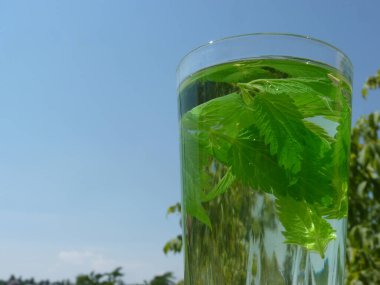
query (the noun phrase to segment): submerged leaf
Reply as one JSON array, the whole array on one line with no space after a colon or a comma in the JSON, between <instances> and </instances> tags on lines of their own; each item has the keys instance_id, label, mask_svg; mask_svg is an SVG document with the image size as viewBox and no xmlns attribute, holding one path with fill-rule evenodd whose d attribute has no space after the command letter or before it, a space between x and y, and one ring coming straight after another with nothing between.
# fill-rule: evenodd
<instances>
[{"instance_id":1,"label":"submerged leaf","mask_svg":"<svg viewBox=\"0 0 380 285\"><path fill-rule=\"evenodd\" d=\"M182 160L183 168L182 175L183 203L184 209L192 216L196 217L200 221L207 225L211 228L211 222L201 202L203 184L202 178L203 168L206 162L207 154L203 148L199 147L199 143L197 137L186 131L182 130L181 134L182 150Z\"/></svg>"},{"instance_id":2,"label":"submerged leaf","mask_svg":"<svg viewBox=\"0 0 380 285\"><path fill-rule=\"evenodd\" d=\"M318 203L325 205L330 205L334 200L336 196L336 191L333 186L332 183L333 176L330 170L331 164L331 160L329 155L331 148L331 144L321 136L316 135L314 131L323 131L314 126L313 131L310 130L310 124L305 139L305 147L302 154L303 159L301 164L301 168L300 172L293 176L293 182L289 189L288 193L295 199L305 199L309 204Z\"/></svg>"},{"instance_id":3,"label":"submerged leaf","mask_svg":"<svg viewBox=\"0 0 380 285\"><path fill-rule=\"evenodd\" d=\"M342 98L342 111L334 142L331 146L331 149L327 156L332 158L328 166L328 170L331 174L332 179L330 184L333 188L334 192L333 201L332 205L323 205L319 206L320 212L329 219L339 219L347 216L348 212L348 199L347 194L348 190L349 164L349 138L351 127L350 115L351 111L346 98Z\"/></svg>"},{"instance_id":4,"label":"submerged leaf","mask_svg":"<svg viewBox=\"0 0 380 285\"><path fill-rule=\"evenodd\" d=\"M241 182L252 187L254 189L271 193L284 194L287 188L288 182L285 170L280 167L276 158L270 154L269 146L265 144L258 131L253 125L250 128L243 130L235 140L231 148L230 155L231 160L230 163L233 172Z\"/></svg>"},{"instance_id":5,"label":"submerged leaf","mask_svg":"<svg viewBox=\"0 0 380 285\"><path fill-rule=\"evenodd\" d=\"M248 83L237 83L240 93L233 93L212 99L191 109L181 118L183 157L184 204L187 212L211 228L211 222L203 205L228 191L235 182L275 195L279 218L285 229L284 234L287 243L296 244L317 252L323 257L329 242L335 238L335 232L325 218L341 218L347 213L346 186L347 174L337 179L344 171L343 160L347 158L347 151L344 137L349 126L347 122L340 118L341 112L349 114L348 106L334 98L337 87L327 78L318 79L306 78L275 79L254 80ZM212 189L210 181L201 177L211 160L222 165L224 175L219 178Z\"/></svg>"},{"instance_id":6,"label":"submerged leaf","mask_svg":"<svg viewBox=\"0 0 380 285\"><path fill-rule=\"evenodd\" d=\"M326 218L331 219L340 219L346 217L347 217L348 211L348 199L347 195L348 189L348 184L349 183L345 182L340 185L336 185L336 197L333 202L329 205L328 206L320 205L316 205L320 214Z\"/></svg>"},{"instance_id":7,"label":"submerged leaf","mask_svg":"<svg viewBox=\"0 0 380 285\"><path fill-rule=\"evenodd\" d=\"M240 130L245 128L252 124L253 120L251 114L252 110L244 102L240 94L233 93L225 96L213 99L194 108L183 116L181 123L183 130L190 132L198 139L200 145L205 148L214 157L221 162L226 164L228 160L229 149L232 141L236 138Z\"/></svg>"},{"instance_id":8,"label":"submerged leaf","mask_svg":"<svg viewBox=\"0 0 380 285\"><path fill-rule=\"evenodd\" d=\"M283 233L286 243L299 245L307 249L319 253L322 258L324 258L324 254L328 244L332 240L336 239L336 235L331 225L316 212L318 211L303 201L297 201L289 196L286 196L276 200L278 215L281 222L285 229Z\"/></svg>"},{"instance_id":9,"label":"submerged leaf","mask_svg":"<svg viewBox=\"0 0 380 285\"><path fill-rule=\"evenodd\" d=\"M236 137L241 129L252 123L251 112L238 93L234 93L211 100L194 108L183 116L181 120L181 133L183 164L184 202L186 211L191 215L195 217L202 222L210 226L210 221L205 210L201 203L208 201L212 198L225 192L233 181L231 172L225 179L220 182L221 184L206 195L204 191L207 185L201 179L202 174L207 161L207 157L211 157L218 160L226 165L230 165L230 159L229 155L231 146Z\"/></svg>"},{"instance_id":10,"label":"submerged leaf","mask_svg":"<svg viewBox=\"0 0 380 285\"><path fill-rule=\"evenodd\" d=\"M218 196L224 193L225 193L235 180L235 176L232 173L231 169L228 169L227 171L222 178L214 188L209 192L202 197L202 202L207 202L212 200Z\"/></svg>"},{"instance_id":11,"label":"submerged leaf","mask_svg":"<svg viewBox=\"0 0 380 285\"><path fill-rule=\"evenodd\" d=\"M335 142L335 139L327 133L327 131L319 125L315 123L310 121L304 120L304 123L308 130L309 130L315 134L319 139L323 140L323 142L329 149L329 145L334 142Z\"/></svg>"},{"instance_id":12,"label":"submerged leaf","mask_svg":"<svg viewBox=\"0 0 380 285\"><path fill-rule=\"evenodd\" d=\"M254 119L255 125L259 130L261 135L265 138L265 143L270 146L270 151L272 155L277 154L280 165L294 173L300 172L301 166L302 152L305 145L304 137L306 133L305 125L303 124L302 117L297 108L292 102L289 96L284 94L280 96L269 93L259 93L254 96L252 106L253 110L252 115Z\"/></svg>"},{"instance_id":13,"label":"submerged leaf","mask_svg":"<svg viewBox=\"0 0 380 285\"><path fill-rule=\"evenodd\" d=\"M340 116L339 100L335 100L335 95L338 90L328 78L317 78L298 77L300 78L276 79L267 79L255 80L245 85L258 90L263 93L282 95L285 94L290 97L293 103L297 106L298 110L304 118L319 116L327 116L331 119L337 121Z\"/></svg>"}]
</instances>

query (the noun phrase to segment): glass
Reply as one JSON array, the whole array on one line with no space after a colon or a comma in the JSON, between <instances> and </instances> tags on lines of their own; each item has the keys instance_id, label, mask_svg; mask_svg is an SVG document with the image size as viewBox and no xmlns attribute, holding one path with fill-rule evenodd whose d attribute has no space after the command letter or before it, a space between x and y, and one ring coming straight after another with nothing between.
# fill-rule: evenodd
<instances>
[{"instance_id":1,"label":"glass","mask_svg":"<svg viewBox=\"0 0 380 285\"><path fill-rule=\"evenodd\" d=\"M181 142L182 210L186 285L273 285L308 284L339 285L344 283L345 247L347 216L347 195L349 175L349 158L352 80L352 66L347 56L338 49L324 42L308 37L286 34L248 34L211 42L194 50L184 57L177 70Z\"/></svg>"}]
</instances>

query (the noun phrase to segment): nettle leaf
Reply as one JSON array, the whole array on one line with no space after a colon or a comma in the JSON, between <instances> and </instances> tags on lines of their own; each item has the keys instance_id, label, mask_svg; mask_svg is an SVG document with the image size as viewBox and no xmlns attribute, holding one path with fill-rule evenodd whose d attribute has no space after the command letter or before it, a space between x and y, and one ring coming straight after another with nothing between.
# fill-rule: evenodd
<instances>
[{"instance_id":1,"label":"nettle leaf","mask_svg":"<svg viewBox=\"0 0 380 285\"><path fill-rule=\"evenodd\" d=\"M194 108L190 113L197 115L197 127L202 130L213 131L220 133L233 138L238 134L240 130L252 124L253 120L252 115L251 117L252 110L244 101L239 93L232 93L225 96L213 99Z\"/></svg>"},{"instance_id":2,"label":"nettle leaf","mask_svg":"<svg viewBox=\"0 0 380 285\"><path fill-rule=\"evenodd\" d=\"M276 79L267 79L255 80L247 84L251 87L264 93L277 94L286 94L291 98L304 118L319 116L329 116L330 119L337 121L340 117L339 109L336 105L340 102L333 97L332 97L337 91L333 83L327 78L321 78L317 79L313 78L298 78Z\"/></svg>"},{"instance_id":3,"label":"nettle leaf","mask_svg":"<svg viewBox=\"0 0 380 285\"><path fill-rule=\"evenodd\" d=\"M262 79L254 80L246 84L252 87L256 87L259 91L274 94L291 94L298 95L302 94L321 95L319 91L323 86L330 88L331 82L325 79L319 78L305 78L300 77L296 78L270 79ZM313 88L314 85L317 88Z\"/></svg>"},{"instance_id":4,"label":"nettle leaf","mask_svg":"<svg viewBox=\"0 0 380 285\"><path fill-rule=\"evenodd\" d=\"M273 194L277 197L280 220L285 228L284 235L288 243L298 244L323 255L329 241L335 238L335 234L329 223L324 220L322 216L330 218L339 218L346 209L344 188L337 188L344 181L334 181L336 173L333 169L331 156L337 157L343 145L337 143L347 128L341 121L335 137L322 126L306 118L325 115L324 119L334 121L336 114L327 100L310 86L306 86L308 80L278 79L256 80L246 84L237 84L242 91L213 99L194 108L183 116L181 121L184 159L189 156L194 158L184 161L184 205L189 214L211 227L210 220L202 204L216 198L224 193L237 181L258 190ZM201 177L207 163L203 158L216 160L226 166L227 172L210 191L209 181ZM344 111L342 106L339 111Z\"/></svg>"},{"instance_id":5,"label":"nettle leaf","mask_svg":"<svg viewBox=\"0 0 380 285\"><path fill-rule=\"evenodd\" d=\"M329 242L337 238L334 230L330 224L322 217L318 214L317 210L312 207L307 203L303 201L298 201L289 196L285 197L282 197L276 200L278 215L281 222L285 229L283 233L286 243L299 245L309 250L319 253L322 258L324 258L324 254Z\"/></svg>"},{"instance_id":6,"label":"nettle leaf","mask_svg":"<svg viewBox=\"0 0 380 285\"><path fill-rule=\"evenodd\" d=\"M336 101L333 101L330 97L321 96L320 94L316 95L308 94L303 94L300 96L291 96L295 104L298 108L304 118L308 118L318 116L324 116L328 117L331 121L339 121L340 112L336 108Z\"/></svg>"},{"instance_id":7,"label":"nettle leaf","mask_svg":"<svg viewBox=\"0 0 380 285\"><path fill-rule=\"evenodd\" d=\"M241 182L257 190L261 190L270 193L277 192L285 193L286 188L289 183L286 176L286 171L278 164L277 157L270 152L270 148L265 142L258 129L252 126L255 119L251 98L246 98L239 94L234 93L226 96L211 100L195 108L184 117L182 121L182 126L196 137L199 142L199 147L204 147L210 155L227 166L231 166L231 172L228 172L215 188L201 199L204 201L209 201L211 197L224 193L236 177ZM245 128L250 124L250 128Z\"/></svg>"},{"instance_id":8,"label":"nettle leaf","mask_svg":"<svg viewBox=\"0 0 380 285\"><path fill-rule=\"evenodd\" d=\"M341 115L339 123L340 123L337 128L336 141L332 149L333 164L336 171L335 175L342 178L345 182L348 178L349 172L349 162L350 156L349 158L350 146L350 139L349 141L351 130L351 110L349 104L346 100L346 98L342 98L342 106Z\"/></svg>"},{"instance_id":9,"label":"nettle leaf","mask_svg":"<svg viewBox=\"0 0 380 285\"><path fill-rule=\"evenodd\" d=\"M348 183L339 181L339 185L336 185L336 196L334 199L333 203L327 206L322 205L318 204L316 206L320 214L326 218L331 219L340 219L344 217L347 217L348 211L348 194L347 196L348 188Z\"/></svg>"},{"instance_id":10,"label":"nettle leaf","mask_svg":"<svg viewBox=\"0 0 380 285\"><path fill-rule=\"evenodd\" d=\"M204 194L202 198L202 202L207 202L212 200L226 192L231 186L232 185L236 178L234 174L232 172L230 168L229 168L222 178L212 190L206 194Z\"/></svg>"},{"instance_id":11,"label":"nettle leaf","mask_svg":"<svg viewBox=\"0 0 380 285\"><path fill-rule=\"evenodd\" d=\"M197 136L200 142L208 151L211 155L221 162L226 164L228 161L229 150L231 143L241 130L252 124L253 120L251 114L252 110L246 104L243 100L240 94L232 93L231 94L211 100L194 108L182 118L182 128L192 132Z\"/></svg>"},{"instance_id":12,"label":"nettle leaf","mask_svg":"<svg viewBox=\"0 0 380 285\"><path fill-rule=\"evenodd\" d=\"M270 154L269 146L264 141L256 127L252 126L250 128L243 130L235 140L230 150L231 165L232 171L241 182L252 187L254 189L264 191L269 193L284 194L288 185L288 181L285 170L279 166L276 157Z\"/></svg>"},{"instance_id":13,"label":"nettle leaf","mask_svg":"<svg viewBox=\"0 0 380 285\"><path fill-rule=\"evenodd\" d=\"M301 168L300 172L293 176L293 181L288 189L288 193L293 197L297 199L303 199L310 203L320 203L323 205L331 205L336 195L335 190L332 184L332 174L330 170L331 159L328 155L331 149L331 146L327 139L322 138L328 136L323 131L323 130L312 124L308 124L309 128L312 126L312 130L309 129L304 138L306 146L302 152L303 159L301 163ZM320 136L315 134L316 131L321 132Z\"/></svg>"},{"instance_id":14,"label":"nettle leaf","mask_svg":"<svg viewBox=\"0 0 380 285\"><path fill-rule=\"evenodd\" d=\"M319 137L319 139L321 139L323 144L328 148L330 148L330 145L336 141L334 137L330 136L324 128L315 123L310 121L304 120L304 123L308 130L309 130Z\"/></svg>"},{"instance_id":15,"label":"nettle leaf","mask_svg":"<svg viewBox=\"0 0 380 285\"><path fill-rule=\"evenodd\" d=\"M347 183L349 175L349 139L351 128L350 114L351 110L345 98L343 98L342 103L341 117L339 122L340 124L337 128L337 132L335 140L327 156L333 159L329 162L328 171L331 175L331 182L334 192L333 203L330 205L320 205L319 210L326 218L333 219L339 219L347 216L348 212L348 201L347 197L348 187Z\"/></svg>"},{"instance_id":16,"label":"nettle leaf","mask_svg":"<svg viewBox=\"0 0 380 285\"><path fill-rule=\"evenodd\" d=\"M186 130L182 129L181 134L182 160L183 167L182 168L183 205L186 212L211 228L211 222L201 202L202 194L204 183L202 178L207 158L207 153L200 145L197 136Z\"/></svg>"},{"instance_id":17,"label":"nettle leaf","mask_svg":"<svg viewBox=\"0 0 380 285\"><path fill-rule=\"evenodd\" d=\"M233 65L233 67L226 72L226 70L222 68L209 76L208 79L211 80L220 81L220 78L222 78L224 82L233 82L231 83L240 82L248 82L254 79L263 78L275 78L279 76L278 74L283 75L284 74L279 72L278 71L276 75L276 70L269 70L264 67L260 61L258 61L253 64L252 62L240 62Z\"/></svg>"},{"instance_id":18,"label":"nettle leaf","mask_svg":"<svg viewBox=\"0 0 380 285\"><path fill-rule=\"evenodd\" d=\"M185 172L182 176L183 182L183 187L185 188L183 200L184 206L188 214L196 218L200 221L205 224L209 227L212 228L211 222L209 217L206 211L202 205L201 200L202 194L200 190L202 189L199 177L192 176L189 172Z\"/></svg>"},{"instance_id":19,"label":"nettle leaf","mask_svg":"<svg viewBox=\"0 0 380 285\"><path fill-rule=\"evenodd\" d=\"M306 131L305 125L302 120L302 116L288 95L284 94L280 95L268 93L262 93L260 92L254 95L251 105L253 109L252 116L254 119L255 125L259 129L261 136L265 138L265 143L269 145L271 155L277 154L279 163L282 167L295 173L300 172L302 155L305 143L304 138Z\"/></svg>"},{"instance_id":20,"label":"nettle leaf","mask_svg":"<svg viewBox=\"0 0 380 285\"><path fill-rule=\"evenodd\" d=\"M236 93L233 93L228 95L211 100L194 108L183 116L181 120L182 137L183 167L185 173L183 173L184 189L184 202L186 211L191 215L195 217L202 222L210 226L210 221L201 203L208 201L225 192L230 186L234 179L230 171L211 192L205 194L204 190L208 188L207 181L202 180L202 175L209 156L227 165L230 164L229 152L232 144L241 129L252 123L249 107L245 104L240 95Z\"/></svg>"},{"instance_id":21,"label":"nettle leaf","mask_svg":"<svg viewBox=\"0 0 380 285\"><path fill-rule=\"evenodd\" d=\"M216 130L212 130L206 126L200 127L199 120L199 113L194 111L186 113L182 118L181 123L182 131L187 133L187 137L192 137L192 139L197 141L198 145L196 147L204 149L202 151L209 153L213 157L224 163L228 158L228 154L230 146L230 141L229 137L221 132Z\"/></svg>"}]
</instances>

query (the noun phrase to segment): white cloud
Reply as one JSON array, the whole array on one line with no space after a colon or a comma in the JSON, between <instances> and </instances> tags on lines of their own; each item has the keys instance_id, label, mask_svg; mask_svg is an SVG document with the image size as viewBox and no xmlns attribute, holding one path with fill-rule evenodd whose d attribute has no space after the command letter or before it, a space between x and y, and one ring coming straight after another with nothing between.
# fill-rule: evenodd
<instances>
[{"instance_id":1,"label":"white cloud","mask_svg":"<svg viewBox=\"0 0 380 285\"><path fill-rule=\"evenodd\" d=\"M118 258L110 251L98 248L82 249L62 250L57 253L55 262L51 264L47 271L52 276L57 276L56 279L65 278L68 276L72 276L72 278L80 274L87 274L92 271L99 272L108 272L118 267L122 267L122 271L124 274L124 278L127 283L140 283L144 280L148 280L154 276L169 271L173 271L179 278L181 274L182 257L162 257L160 252L155 256L154 254L146 256L132 255L123 255L122 259Z\"/></svg>"},{"instance_id":2,"label":"white cloud","mask_svg":"<svg viewBox=\"0 0 380 285\"><path fill-rule=\"evenodd\" d=\"M103 254L87 250L82 251L74 250L69 251L63 251L59 252L58 257L59 261L67 265L71 265L80 266L84 268L88 268L89 270L102 271L110 271L121 265L116 260L105 257Z\"/></svg>"}]
</instances>

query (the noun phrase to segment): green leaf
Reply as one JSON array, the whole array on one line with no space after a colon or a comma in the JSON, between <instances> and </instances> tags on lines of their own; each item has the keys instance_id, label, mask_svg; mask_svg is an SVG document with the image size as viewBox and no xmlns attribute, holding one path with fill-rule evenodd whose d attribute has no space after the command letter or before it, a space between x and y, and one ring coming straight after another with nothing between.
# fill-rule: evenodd
<instances>
[{"instance_id":1,"label":"green leaf","mask_svg":"<svg viewBox=\"0 0 380 285\"><path fill-rule=\"evenodd\" d=\"M330 119L338 120L340 115L338 105L339 101L335 99L335 93L339 92L330 79L326 78L321 78L317 79L313 78L304 78L300 77L298 78L276 79L267 79L255 80L247 84L251 88L256 89L263 93L278 94L276 95L285 94L291 98L293 103L296 105L303 118L318 116L329 116Z\"/></svg>"},{"instance_id":2,"label":"green leaf","mask_svg":"<svg viewBox=\"0 0 380 285\"><path fill-rule=\"evenodd\" d=\"M229 82L233 84L237 82L247 82L251 81L255 79L264 78L286 78L290 76L282 70L286 68L290 71L294 71L295 67L291 68L285 65L280 65L279 68L272 66L276 64L273 61L269 66L267 60L258 60L254 62L250 61L242 61L230 64L230 67L226 70L225 65L219 65L214 67L210 73L208 69L206 69L196 74L195 74L192 80L197 82L197 80L201 81L205 76L209 80L216 82L228 83ZM227 92L226 94L231 92Z\"/></svg>"},{"instance_id":3,"label":"green leaf","mask_svg":"<svg viewBox=\"0 0 380 285\"><path fill-rule=\"evenodd\" d=\"M183 205L186 212L211 228L211 222L205 210L202 205L201 200L203 188L205 184L203 180L204 167L207 160L207 154L202 147L201 148L196 136L185 130L181 130L182 163L183 165L182 170Z\"/></svg>"},{"instance_id":4,"label":"green leaf","mask_svg":"<svg viewBox=\"0 0 380 285\"><path fill-rule=\"evenodd\" d=\"M184 185L185 190L183 191L184 195L183 199L184 207L189 214L197 219L211 228L211 222L206 212L201 203L201 192L202 186L200 182L199 183L199 178L193 176L186 172L185 172L182 177Z\"/></svg>"},{"instance_id":5,"label":"green leaf","mask_svg":"<svg viewBox=\"0 0 380 285\"><path fill-rule=\"evenodd\" d=\"M325 251L329 242L337 238L334 230L328 222L318 214L316 210L308 204L303 201L297 201L289 196L277 198L276 202L279 218L285 229L283 233L286 243L299 245L309 250L319 253L322 258L324 258Z\"/></svg>"},{"instance_id":6,"label":"green leaf","mask_svg":"<svg viewBox=\"0 0 380 285\"><path fill-rule=\"evenodd\" d=\"M331 160L327 155L332 143L336 141L325 129L313 122L303 119L303 115L298 111L299 107L294 104L293 98L319 98L316 110L313 105L307 106L309 114L314 121L322 121L316 117L324 110L325 114L331 119L334 113L326 102L324 97L312 87L319 84L327 88L333 84L329 79L324 80L304 78L296 78L298 79L256 80L246 84L239 84L245 96L250 95L252 103L249 104L254 109L255 125L260 129L260 133L265 139L265 143L269 144L272 155L277 154L279 165L289 171L289 187L282 187L296 199L304 199L310 203L318 202L325 206L330 205L338 195L332 185L333 177L329 171ZM331 125L326 118L327 125ZM301 100L297 103L300 105Z\"/></svg>"},{"instance_id":7,"label":"green leaf","mask_svg":"<svg viewBox=\"0 0 380 285\"><path fill-rule=\"evenodd\" d=\"M218 196L224 193L230 188L232 184L235 180L235 177L232 172L231 169L228 169L224 176L220 180L216 186L209 192L202 197L202 202L207 202L212 200Z\"/></svg>"},{"instance_id":8,"label":"green leaf","mask_svg":"<svg viewBox=\"0 0 380 285\"><path fill-rule=\"evenodd\" d=\"M285 170L279 166L276 156L272 156L270 153L269 147L260 135L259 130L253 126L242 131L234 141L230 150L230 154L232 171L241 182L252 187L255 190L259 190L271 193L284 194L288 185L288 181Z\"/></svg>"},{"instance_id":9,"label":"green leaf","mask_svg":"<svg viewBox=\"0 0 380 285\"><path fill-rule=\"evenodd\" d=\"M190 112L186 113L182 119L182 129L192 132L197 138L202 147L206 148L209 153L215 158L221 162L226 164L229 159L229 149L231 145L231 141L237 136L240 130L245 128L252 124L253 120L251 115L252 111L243 100L240 94L234 93L211 100L192 109Z\"/></svg>"},{"instance_id":10,"label":"green leaf","mask_svg":"<svg viewBox=\"0 0 380 285\"><path fill-rule=\"evenodd\" d=\"M249 107L245 104L240 95L236 93L234 93L211 100L194 108L183 116L181 120L181 132L183 163L184 174L182 174L183 178L184 195L183 200L187 213L195 217L202 222L211 226L209 218L205 210L202 205L202 197L204 202L209 200L212 196L220 194L228 189L228 184L232 182L232 173L227 176L226 180L222 180L220 187L216 186L210 193L205 196L204 190L210 186L202 178L207 160L206 158L210 156L227 165L229 164L229 154L232 142L238 134L240 129L252 123Z\"/></svg>"},{"instance_id":11,"label":"green leaf","mask_svg":"<svg viewBox=\"0 0 380 285\"><path fill-rule=\"evenodd\" d=\"M242 94L234 93L213 99L194 108L182 117L182 130L186 135L189 141L193 140L195 150L203 153L202 155L192 154L196 158L191 169L184 176L188 175L184 201L187 206L188 213L196 217L201 221L207 224L209 220L201 203L209 201L226 192L236 179L254 189L272 193L279 197L290 194L294 199L304 200L311 204L319 205L321 210L328 216L332 217L341 213L332 206L338 200L340 205L344 205L343 194L335 189L336 185L332 183L331 160L327 154L332 155L331 146L335 144L335 139L322 127L313 121L308 121L298 110L294 98L308 92L316 98L320 95L312 88L305 85L309 80L273 79L271 80L256 80L246 84L238 84ZM202 173L205 163L201 161L201 157L209 157L217 160L230 168L213 189L206 194L205 192L209 187L209 181L202 181ZM317 108L317 112L323 107L330 119L334 115L326 101ZM308 110L312 115L313 106L309 106ZM316 79L310 83L320 83ZM284 91L277 91L283 87ZM185 169L191 168L186 165Z\"/></svg>"},{"instance_id":12,"label":"green leaf","mask_svg":"<svg viewBox=\"0 0 380 285\"><path fill-rule=\"evenodd\" d=\"M363 88L362 91L362 96L365 100L367 97L368 93L368 89L367 88Z\"/></svg>"},{"instance_id":13,"label":"green leaf","mask_svg":"<svg viewBox=\"0 0 380 285\"><path fill-rule=\"evenodd\" d=\"M306 131L305 125L302 120L302 116L288 95L284 94L279 95L270 93L262 93L260 92L254 95L251 106L253 110L252 117L254 118L255 126L259 129L261 136L265 138L265 143L270 145L270 151L272 155L277 154L279 163L282 167L295 173L300 172L302 155L305 143L304 138Z\"/></svg>"},{"instance_id":14,"label":"green leaf","mask_svg":"<svg viewBox=\"0 0 380 285\"><path fill-rule=\"evenodd\" d=\"M339 123L340 123L337 129L336 140L335 144L333 146L332 152L333 152L332 156L334 159L333 164L337 166L337 171L336 176L341 177L344 182L348 179L349 171L349 158L350 144L351 122L351 109L349 104L346 100L346 98L342 98L342 104L341 117Z\"/></svg>"},{"instance_id":15,"label":"green leaf","mask_svg":"<svg viewBox=\"0 0 380 285\"><path fill-rule=\"evenodd\" d=\"M255 118L251 97L244 98L244 95L234 93L226 96L214 99L195 108L184 117L182 121L183 128L193 135L199 142L198 147L202 147L213 157L223 163L227 166L231 166L231 173L226 176L208 195L213 195L224 192L229 187L228 184L232 183L232 172L241 182L252 187L269 193L278 192L285 193L288 182L286 175L286 171L278 164L277 156L270 153L270 148L264 141L258 129L253 126ZM208 201L211 196L206 196L202 201Z\"/></svg>"},{"instance_id":16,"label":"green leaf","mask_svg":"<svg viewBox=\"0 0 380 285\"><path fill-rule=\"evenodd\" d=\"M350 118L351 111L348 103L345 98L342 98L342 106L341 115L337 129L335 140L331 145L331 149L328 153L327 157L333 158L329 164L327 169L328 173L331 173L331 183L333 196L333 203L329 205L319 205L318 208L321 214L330 219L339 219L347 216L348 210L348 200L347 196L348 188L349 166L349 141L350 127L351 123Z\"/></svg>"},{"instance_id":17,"label":"green leaf","mask_svg":"<svg viewBox=\"0 0 380 285\"><path fill-rule=\"evenodd\" d=\"M250 107L245 104L240 94L236 93L232 93L225 96L213 99L194 108L190 112L185 115L185 119L189 113L196 118L192 120L193 124L188 125L184 119L181 127L192 129L223 131L224 134L233 137L239 132L239 129L249 126L252 122L251 114L252 110Z\"/></svg>"},{"instance_id":18,"label":"green leaf","mask_svg":"<svg viewBox=\"0 0 380 285\"><path fill-rule=\"evenodd\" d=\"M328 148L330 148L330 145L335 142L335 139L333 137L328 134L326 130L317 124L310 121L304 120L304 123L308 130L309 130L315 134L318 138L322 140L323 144Z\"/></svg>"},{"instance_id":19,"label":"green leaf","mask_svg":"<svg viewBox=\"0 0 380 285\"><path fill-rule=\"evenodd\" d=\"M317 95L321 95L320 91L315 91L323 89L326 90L331 87L331 81L321 78L306 78L299 77L297 78L269 79L262 79L254 80L246 84L248 86L257 88L260 92L275 94L286 94L301 95L306 94Z\"/></svg>"},{"instance_id":20,"label":"green leaf","mask_svg":"<svg viewBox=\"0 0 380 285\"><path fill-rule=\"evenodd\" d=\"M168 254L170 252L176 253L180 253L182 249L183 244L182 235L178 235L177 237L168 241L164 246L163 250L165 254Z\"/></svg>"},{"instance_id":21,"label":"green leaf","mask_svg":"<svg viewBox=\"0 0 380 285\"><path fill-rule=\"evenodd\" d=\"M333 203L327 206L319 205L317 204L316 206L320 214L326 218L331 219L340 219L347 216L348 210L348 199L347 195L348 189L348 182L344 182L342 183L336 187L336 196L334 199Z\"/></svg>"},{"instance_id":22,"label":"green leaf","mask_svg":"<svg viewBox=\"0 0 380 285\"><path fill-rule=\"evenodd\" d=\"M329 167L331 166L331 156L328 155L331 149L331 145L327 140L322 138L327 134L322 135L324 133L321 129L314 125L308 124L309 127L313 126L313 132L309 129L304 138L306 147L304 149L302 154L303 158L300 172L292 176L292 183L288 190L289 194L296 199L303 199L312 204L317 202L323 205L328 205L332 204L336 196L335 190L332 185L332 181L333 177ZM321 137L315 133L316 131L322 132Z\"/></svg>"},{"instance_id":23,"label":"green leaf","mask_svg":"<svg viewBox=\"0 0 380 285\"><path fill-rule=\"evenodd\" d=\"M181 213L181 204L179 203L177 203L171 206L167 209L167 215L168 215L176 213Z\"/></svg>"}]
</instances>

